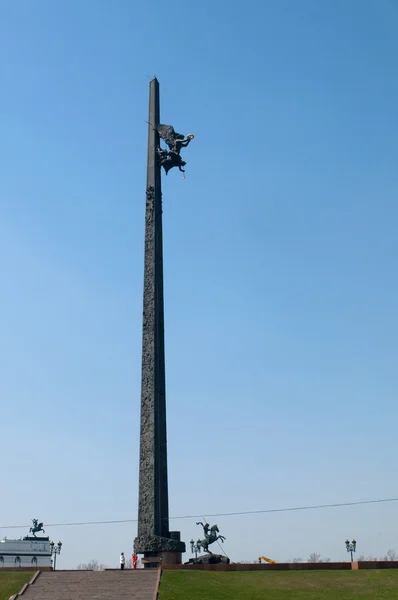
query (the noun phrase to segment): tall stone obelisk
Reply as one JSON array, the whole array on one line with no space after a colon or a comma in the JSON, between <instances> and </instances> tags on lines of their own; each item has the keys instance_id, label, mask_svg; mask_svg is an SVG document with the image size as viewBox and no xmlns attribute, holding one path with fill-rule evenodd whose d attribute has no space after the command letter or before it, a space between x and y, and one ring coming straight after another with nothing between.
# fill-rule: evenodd
<instances>
[{"instance_id":1,"label":"tall stone obelisk","mask_svg":"<svg viewBox=\"0 0 398 600\"><path fill-rule=\"evenodd\" d=\"M163 562L181 562L181 552L185 552L185 544L180 541L179 532L169 532L167 452L165 377L163 269L162 213L161 170L158 156L159 136L156 128L160 122L159 83L155 77L150 83L148 139L147 183L146 196L145 237L143 321L140 451L138 535L135 541L135 550L147 557L162 557Z\"/></svg>"}]
</instances>

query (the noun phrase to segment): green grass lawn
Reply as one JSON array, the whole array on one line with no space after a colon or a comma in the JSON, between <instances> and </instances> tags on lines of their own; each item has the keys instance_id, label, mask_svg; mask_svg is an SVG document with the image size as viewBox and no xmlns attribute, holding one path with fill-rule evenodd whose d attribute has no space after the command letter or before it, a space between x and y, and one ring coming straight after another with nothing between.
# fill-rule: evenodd
<instances>
[{"instance_id":1,"label":"green grass lawn","mask_svg":"<svg viewBox=\"0 0 398 600\"><path fill-rule=\"evenodd\" d=\"M299 600L398 600L398 569L392 570L332 571L273 571L241 572L181 571L163 571L159 594L159 600Z\"/></svg>"},{"instance_id":2,"label":"green grass lawn","mask_svg":"<svg viewBox=\"0 0 398 600\"><path fill-rule=\"evenodd\" d=\"M18 572L18 571L0 572L0 600L8 600L13 595L19 592L24 584L30 581L34 574L34 572L22 571Z\"/></svg>"}]
</instances>

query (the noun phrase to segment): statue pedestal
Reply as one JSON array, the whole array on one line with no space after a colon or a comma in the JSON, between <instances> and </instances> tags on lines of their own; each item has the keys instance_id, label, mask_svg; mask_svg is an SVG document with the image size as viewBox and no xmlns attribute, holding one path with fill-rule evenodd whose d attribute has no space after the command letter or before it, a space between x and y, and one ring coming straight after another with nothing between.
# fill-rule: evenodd
<instances>
[{"instance_id":1,"label":"statue pedestal","mask_svg":"<svg viewBox=\"0 0 398 600\"><path fill-rule=\"evenodd\" d=\"M198 556L196 559L192 558L186 563L183 563L187 565L196 564L230 564L230 559L224 555L214 554L209 553L204 555Z\"/></svg>"},{"instance_id":2,"label":"statue pedestal","mask_svg":"<svg viewBox=\"0 0 398 600\"><path fill-rule=\"evenodd\" d=\"M0 542L0 570L3 568L28 567L34 569L42 567L52 567L52 562L51 545L48 537L41 537L28 536L20 540L3 538Z\"/></svg>"}]
</instances>

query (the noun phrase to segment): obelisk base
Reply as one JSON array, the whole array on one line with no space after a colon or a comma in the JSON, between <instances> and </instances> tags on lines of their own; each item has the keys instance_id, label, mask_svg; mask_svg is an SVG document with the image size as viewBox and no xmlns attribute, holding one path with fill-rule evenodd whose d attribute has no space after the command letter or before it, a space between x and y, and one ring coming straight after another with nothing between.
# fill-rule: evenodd
<instances>
[{"instance_id":1,"label":"obelisk base","mask_svg":"<svg viewBox=\"0 0 398 600\"><path fill-rule=\"evenodd\" d=\"M134 549L137 554L144 554L145 567L147 568L156 567L162 564L182 564L182 554L187 550L184 542L180 541L180 532L176 532L172 531L169 538L152 535L136 537L134 541ZM152 563L151 559L156 559Z\"/></svg>"},{"instance_id":2,"label":"obelisk base","mask_svg":"<svg viewBox=\"0 0 398 600\"><path fill-rule=\"evenodd\" d=\"M146 536L135 537L134 546L136 554L144 554L149 553L153 554L170 553L182 553L186 551L185 543L175 539L156 536Z\"/></svg>"},{"instance_id":3,"label":"obelisk base","mask_svg":"<svg viewBox=\"0 0 398 600\"><path fill-rule=\"evenodd\" d=\"M182 563L182 553L180 552L163 552L161 556L162 560L161 564L164 565L181 565Z\"/></svg>"}]
</instances>

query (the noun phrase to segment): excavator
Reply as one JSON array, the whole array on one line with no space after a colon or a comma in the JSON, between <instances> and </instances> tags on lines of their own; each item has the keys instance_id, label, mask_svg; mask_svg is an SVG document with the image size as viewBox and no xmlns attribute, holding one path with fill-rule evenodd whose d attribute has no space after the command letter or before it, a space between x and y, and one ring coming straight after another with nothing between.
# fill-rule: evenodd
<instances>
[{"instance_id":1,"label":"excavator","mask_svg":"<svg viewBox=\"0 0 398 600\"><path fill-rule=\"evenodd\" d=\"M259 559L259 563L261 563L261 560L265 560L264 561L269 563L272 564L278 564L277 561L275 561L271 559L264 556L260 556Z\"/></svg>"}]
</instances>

